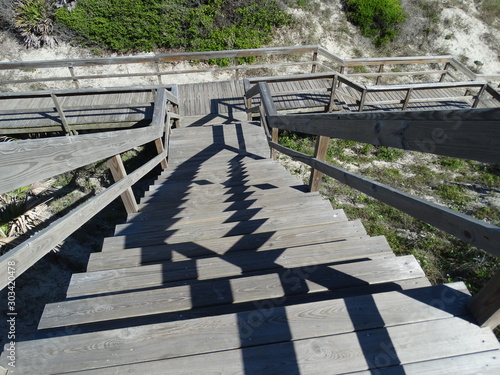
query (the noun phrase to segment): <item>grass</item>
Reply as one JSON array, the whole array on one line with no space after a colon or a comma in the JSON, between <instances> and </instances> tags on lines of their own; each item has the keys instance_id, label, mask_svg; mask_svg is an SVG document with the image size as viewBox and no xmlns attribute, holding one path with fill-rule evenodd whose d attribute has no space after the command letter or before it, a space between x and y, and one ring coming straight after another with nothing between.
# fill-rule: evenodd
<instances>
[{"instance_id":1,"label":"grass","mask_svg":"<svg viewBox=\"0 0 500 375\"><path fill-rule=\"evenodd\" d=\"M346 169L355 171L363 176L470 215L498 226L500 225L500 170L498 166L460 159L417 153L341 140L331 140L327 155L327 161ZM421 265L430 281L435 284L456 281L464 281L472 293L477 293L492 276L500 266L500 260L424 222L376 200L329 177L323 176L322 194L328 197L334 208L343 208L350 219L361 219L370 236L384 235L397 255L414 255ZM302 152L307 148L309 155L313 152L314 138L283 132L279 142Z\"/></svg>"},{"instance_id":2,"label":"grass","mask_svg":"<svg viewBox=\"0 0 500 375\"><path fill-rule=\"evenodd\" d=\"M500 28L500 2L497 0L483 0L479 9L481 17L484 21L490 25L495 27Z\"/></svg>"}]
</instances>

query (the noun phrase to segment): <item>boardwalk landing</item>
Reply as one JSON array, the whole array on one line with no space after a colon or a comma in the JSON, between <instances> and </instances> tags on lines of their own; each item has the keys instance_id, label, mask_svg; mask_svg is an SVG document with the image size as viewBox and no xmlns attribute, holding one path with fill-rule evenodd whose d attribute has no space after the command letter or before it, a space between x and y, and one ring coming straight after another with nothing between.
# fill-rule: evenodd
<instances>
[{"instance_id":1,"label":"boardwalk landing","mask_svg":"<svg viewBox=\"0 0 500 375\"><path fill-rule=\"evenodd\" d=\"M395 257L384 237L368 237L359 220L348 221L343 211L334 209L316 193L308 193L302 183L269 158L263 130L250 122L224 125L173 129L170 164L140 202L141 212L129 216L125 224L116 226L116 236L105 239L102 252L92 254L87 272L73 275L65 301L47 305L40 322L40 339L17 343L16 369L9 368L5 353L0 362L12 374L288 374L500 374L500 353L498 341L489 329L481 329L470 321L466 306L470 298L463 282L431 287L414 256Z\"/></svg>"}]
</instances>

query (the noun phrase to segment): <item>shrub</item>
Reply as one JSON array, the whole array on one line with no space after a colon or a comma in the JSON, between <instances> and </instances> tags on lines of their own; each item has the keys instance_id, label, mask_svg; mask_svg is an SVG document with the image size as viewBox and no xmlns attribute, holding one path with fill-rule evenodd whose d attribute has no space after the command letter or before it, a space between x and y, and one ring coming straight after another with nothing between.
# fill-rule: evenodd
<instances>
[{"instance_id":1,"label":"shrub","mask_svg":"<svg viewBox=\"0 0 500 375\"><path fill-rule=\"evenodd\" d=\"M84 44L96 45L114 51L122 52L135 51L151 51L158 48L185 48L192 51L255 48L269 41L274 28L283 26L291 21L290 16L280 9L276 0L200 0L196 2L185 0L80 0L72 11L62 8L56 11L56 18L59 23L75 31Z\"/></svg>"},{"instance_id":2,"label":"shrub","mask_svg":"<svg viewBox=\"0 0 500 375\"><path fill-rule=\"evenodd\" d=\"M379 46L393 39L397 33L397 26L404 21L407 16L402 8L399 0L346 0L346 5L347 17L351 22L360 27L362 34L367 37L373 38L374 43Z\"/></svg>"},{"instance_id":3,"label":"shrub","mask_svg":"<svg viewBox=\"0 0 500 375\"><path fill-rule=\"evenodd\" d=\"M55 41L52 35L53 27L53 19L52 2L49 0L18 0L15 5L15 16L14 21L16 29L19 31L24 40L26 47L31 47L38 48L45 44L50 46L54 44Z\"/></svg>"},{"instance_id":4,"label":"shrub","mask_svg":"<svg viewBox=\"0 0 500 375\"><path fill-rule=\"evenodd\" d=\"M497 0L483 0L481 4L480 11L481 16L488 24L493 25L499 25L500 13L500 2Z\"/></svg>"}]
</instances>

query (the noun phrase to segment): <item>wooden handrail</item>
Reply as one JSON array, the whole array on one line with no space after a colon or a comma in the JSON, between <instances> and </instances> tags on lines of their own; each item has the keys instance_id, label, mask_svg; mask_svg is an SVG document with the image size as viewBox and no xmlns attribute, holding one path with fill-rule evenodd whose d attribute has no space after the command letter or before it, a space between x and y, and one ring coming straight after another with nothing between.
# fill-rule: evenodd
<instances>
[{"instance_id":1,"label":"wooden handrail","mask_svg":"<svg viewBox=\"0 0 500 375\"><path fill-rule=\"evenodd\" d=\"M263 123L273 129L280 129L325 137L344 139L384 146L411 149L434 154L441 154L484 161L496 164L500 164L500 130L497 125L500 118L500 108L447 111L405 112L389 112L287 115L269 115L267 108L273 100L268 88L260 92L262 105L261 116L265 116ZM312 167L311 187L317 177L317 171L335 179L372 197L451 234L462 240L486 251L495 256L500 258L500 228L482 221L358 175L323 161L321 156L325 149L317 145L314 156L307 155L278 144L277 140L268 138L269 147ZM473 299L469 307L479 325L494 328L500 324L500 270ZM419 140L428 142L426 147L416 149ZM259 84L262 89L268 84L264 82Z\"/></svg>"},{"instance_id":2,"label":"wooden handrail","mask_svg":"<svg viewBox=\"0 0 500 375\"><path fill-rule=\"evenodd\" d=\"M21 100L21 105L26 99L47 97L53 99L53 107L31 107L27 105L23 108L16 102L15 109L0 110L0 115L33 114L47 114L47 119L39 123L23 122L21 118L13 121L5 127L0 128L0 134L14 134L44 132L58 132L62 130L67 134L74 134L74 130L95 130L114 129L133 126L137 123L132 122L128 123L90 122L84 115L83 122L73 116L69 124L65 116L80 111L95 111L101 109L113 110L131 108L148 108L153 107L153 102L124 102L109 104L78 105L72 104L61 105L61 99L72 97L94 96L100 99L107 95L115 94L150 93L165 89L164 97L175 107L179 104L178 98L172 92L174 85L168 85L158 86L151 86L117 87L90 89L50 90L23 92L14 92L0 93L0 101L11 101ZM141 125L148 123L144 120ZM149 121L149 117L143 119Z\"/></svg>"},{"instance_id":3,"label":"wooden handrail","mask_svg":"<svg viewBox=\"0 0 500 375\"><path fill-rule=\"evenodd\" d=\"M268 115L268 122L271 127L319 136L324 136L401 149L474 160L490 163L500 164L500 128L497 124L500 120L500 109L496 108L486 109L466 109L462 110L406 112L402 111L353 113L291 114L285 116L275 115Z\"/></svg>"},{"instance_id":4,"label":"wooden handrail","mask_svg":"<svg viewBox=\"0 0 500 375\"><path fill-rule=\"evenodd\" d=\"M378 77L377 81L384 76L400 76L416 74L441 74L441 81L445 75L451 75L448 71L449 66L462 72L472 80L483 79L500 80L500 75L489 75L475 74L449 55L439 56L389 57L381 58L367 58L345 59L328 51L320 45L308 45L306 46L261 48L240 50L189 52L158 54L105 58L69 59L42 61L10 62L0 62L0 70L25 69L42 69L67 68L70 74L64 76L16 79L0 81L4 84L15 84L41 82L56 82L65 81L72 82L77 88L81 87L78 81L91 79L137 77L135 76L158 77L160 85L162 76L172 74L181 74L248 69L256 69L262 67L304 64L313 66L310 72L314 73L317 67L326 67L318 60L319 56L339 66L339 70L342 74L345 68L360 65L380 65L379 73L353 73L359 75ZM299 62L282 62L278 64L252 65L238 65L227 67L196 68L183 70L161 70L158 64L163 63L183 61L205 61L213 59L227 58L235 60L242 57L279 56L293 54L311 54L311 60ZM84 74L78 74L74 68L86 68L100 66L121 65L124 64L154 64L154 68L147 71L135 73ZM432 63L445 63L445 69L429 71L411 72L383 72L383 65L431 64Z\"/></svg>"},{"instance_id":5,"label":"wooden handrail","mask_svg":"<svg viewBox=\"0 0 500 375\"><path fill-rule=\"evenodd\" d=\"M377 65L385 64L390 65L417 64L441 63L445 63L450 61L454 57L450 55L444 55L442 56L423 56L401 57L394 57L372 58L360 58L346 59L343 61L343 65L346 66Z\"/></svg>"},{"instance_id":6,"label":"wooden handrail","mask_svg":"<svg viewBox=\"0 0 500 375\"><path fill-rule=\"evenodd\" d=\"M158 88L152 122L147 131L138 129L73 136L0 143L0 153L2 160L0 167L0 193L11 191L19 187L105 159L113 160L111 167L116 182L108 188L36 234L26 241L0 257L0 267L6 268L8 264L16 264L16 278L115 199L121 195L128 212L133 212L138 208L130 187L160 163L165 167L168 153L168 135L170 131L170 120L167 109L168 100L173 99L178 102L177 98L165 88ZM127 175L121 163L120 153L153 141L157 145L158 155L132 173ZM0 276L0 290L10 283L5 271ZM165 133L165 144L161 139Z\"/></svg>"}]
</instances>

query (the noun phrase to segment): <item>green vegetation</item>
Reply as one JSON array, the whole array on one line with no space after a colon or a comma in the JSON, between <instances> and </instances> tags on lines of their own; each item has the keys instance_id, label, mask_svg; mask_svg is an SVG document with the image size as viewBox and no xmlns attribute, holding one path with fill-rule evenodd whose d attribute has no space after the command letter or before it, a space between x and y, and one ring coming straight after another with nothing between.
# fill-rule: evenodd
<instances>
[{"instance_id":1,"label":"green vegetation","mask_svg":"<svg viewBox=\"0 0 500 375\"><path fill-rule=\"evenodd\" d=\"M500 167L468 160L417 153L343 140L332 139L327 152L327 161L368 178L446 206L498 226L500 225L500 208L497 203L500 180ZM350 219L361 218L370 236L384 235L397 255L414 255L423 268L431 282L440 283L460 280L465 282L471 292L476 293L493 275L500 265L500 260L430 225L376 200L329 177L323 176L322 193L329 198L334 208L343 208ZM280 143L297 150L311 154L313 152L314 138L285 132L280 135Z\"/></svg>"},{"instance_id":2,"label":"green vegetation","mask_svg":"<svg viewBox=\"0 0 500 375\"><path fill-rule=\"evenodd\" d=\"M54 41L52 36L53 24L53 18L52 1L48 0L18 0L15 4L15 14L14 23L16 28L20 33L24 40L26 47L31 47L38 48L45 44L48 45L52 45Z\"/></svg>"},{"instance_id":3,"label":"green vegetation","mask_svg":"<svg viewBox=\"0 0 500 375\"><path fill-rule=\"evenodd\" d=\"M80 0L72 11L62 8L57 10L56 19L59 23L73 30L82 43L97 46L118 52L139 51L151 51L161 48L184 48L193 51L257 48L270 41L273 29L290 23L292 19L290 15L281 10L276 0L260 0L256 1L244 0L200 0L195 2L188 0L120 0Z\"/></svg>"},{"instance_id":4,"label":"green vegetation","mask_svg":"<svg viewBox=\"0 0 500 375\"><path fill-rule=\"evenodd\" d=\"M484 21L493 26L500 27L500 2L497 0L483 0L480 7L480 14Z\"/></svg>"},{"instance_id":5,"label":"green vegetation","mask_svg":"<svg viewBox=\"0 0 500 375\"><path fill-rule=\"evenodd\" d=\"M346 10L348 19L353 23L360 27L361 31L364 36L372 38L375 45L380 46L392 40L396 36L398 26L405 20L407 16L400 4L400 0L346 0Z\"/></svg>"}]
</instances>

